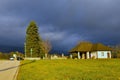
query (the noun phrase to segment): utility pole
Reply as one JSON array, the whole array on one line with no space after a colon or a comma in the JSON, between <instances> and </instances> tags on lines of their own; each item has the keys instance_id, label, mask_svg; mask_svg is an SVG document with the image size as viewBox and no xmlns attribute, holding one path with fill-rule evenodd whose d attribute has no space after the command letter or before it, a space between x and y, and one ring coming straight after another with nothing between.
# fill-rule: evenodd
<instances>
[{"instance_id":1,"label":"utility pole","mask_svg":"<svg viewBox=\"0 0 120 80\"><path fill-rule=\"evenodd\" d=\"M25 53L25 59L27 57L26 54L26 43L24 43Z\"/></svg>"},{"instance_id":2,"label":"utility pole","mask_svg":"<svg viewBox=\"0 0 120 80\"><path fill-rule=\"evenodd\" d=\"M32 57L32 51L33 51L31 47L30 51L31 55L31 59Z\"/></svg>"}]
</instances>

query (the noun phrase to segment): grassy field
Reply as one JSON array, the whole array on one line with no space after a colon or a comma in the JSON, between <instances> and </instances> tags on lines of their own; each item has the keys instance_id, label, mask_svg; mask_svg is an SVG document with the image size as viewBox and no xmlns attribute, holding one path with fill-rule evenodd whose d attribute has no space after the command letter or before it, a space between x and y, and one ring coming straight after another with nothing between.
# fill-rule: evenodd
<instances>
[{"instance_id":1,"label":"grassy field","mask_svg":"<svg viewBox=\"0 0 120 80\"><path fill-rule=\"evenodd\" d=\"M120 59L103 59L99 60L47 60L31 61L22 61L21 64L20 70L18 76L18 80L120 80Z\"/></svg>"}]
</instances>

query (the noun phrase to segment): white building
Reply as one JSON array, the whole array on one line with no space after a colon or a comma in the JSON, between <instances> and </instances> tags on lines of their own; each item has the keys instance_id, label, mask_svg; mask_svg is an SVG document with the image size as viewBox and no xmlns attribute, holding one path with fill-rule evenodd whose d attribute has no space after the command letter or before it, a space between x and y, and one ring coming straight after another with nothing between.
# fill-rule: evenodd
<instances>
[{"instance_id":1,"label":"white building","mask_svg":"<svg viewBox=\"0 0 120 80\"><path fill-rule=\"evenodd\" d=\"M100 43L94 44L93 44L89 42L82 42L80 43L72 49L69 51L71 55L73 54L77 54L78 56L77 55L78 59L87 59L94 58L92 59L101 58L111 58L111 53L112 49L107 46L104 45Z\"/></svg>"}]
</instances>

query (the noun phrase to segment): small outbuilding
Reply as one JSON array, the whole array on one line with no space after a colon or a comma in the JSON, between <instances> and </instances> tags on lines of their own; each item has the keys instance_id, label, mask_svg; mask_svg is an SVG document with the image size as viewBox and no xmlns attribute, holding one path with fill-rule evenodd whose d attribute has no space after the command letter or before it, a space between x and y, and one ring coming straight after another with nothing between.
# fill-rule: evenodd
<instances>
[{"instance_id":1,"label":"small outbuilding","mask_svg":"<svg viewBox=\"0 0 120 80\"><path fill-rule=\"evenodd\" d=\"M104 58L111 58L111 56L112 48L111 48L100 43L94 44L90 42L81 42L69 51L70 55L75 54L77 54L79 60L80 59L92 59L92 58L96 59L99 58L97 59Z\"/></svg>"}]
</instances>

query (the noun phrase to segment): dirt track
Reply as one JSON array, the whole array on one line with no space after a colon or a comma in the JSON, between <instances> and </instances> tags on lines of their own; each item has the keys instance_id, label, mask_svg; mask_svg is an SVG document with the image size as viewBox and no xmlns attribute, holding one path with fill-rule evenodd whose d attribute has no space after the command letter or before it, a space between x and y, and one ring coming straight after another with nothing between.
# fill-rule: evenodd
<instances>
[{"instance_id":1,"label":"dirt track","mask_svg":"<svg viewBox=\"0 0 120 80\"><path fill-rule=\"evenodd\" d=\"M20 62L18 61L0 61L0 80L15 80L16 73L20 64Z\"/></svg>"}]
</instances>

